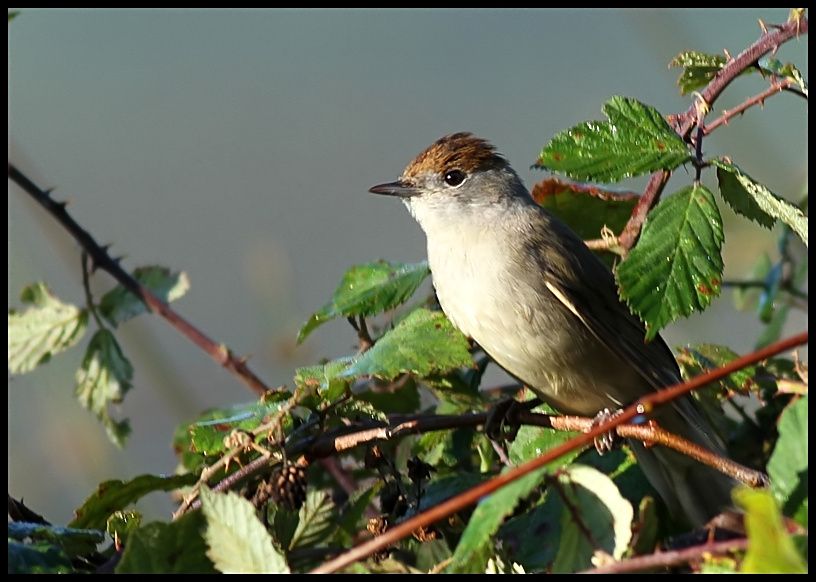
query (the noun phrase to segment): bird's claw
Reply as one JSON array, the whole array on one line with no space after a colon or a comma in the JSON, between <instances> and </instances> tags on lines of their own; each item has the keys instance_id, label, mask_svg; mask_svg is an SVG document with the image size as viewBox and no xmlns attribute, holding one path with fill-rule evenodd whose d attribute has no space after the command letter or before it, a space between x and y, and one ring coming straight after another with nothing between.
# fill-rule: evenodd
<instances>
[{"instance_id":1,"label":"bird's claw","mask_svg":"<svg viewBox=\"0 0 816 582\"><path fill-rule=\"evenodd\" d=\"M594 445L599 455L603 455L613 449L617 441L617 432L613 429L594 438ZM593 428L621 414L623 410L610 411L607 407L599 412L595 417L592 424Z\"/></svg>"}]
</instances>

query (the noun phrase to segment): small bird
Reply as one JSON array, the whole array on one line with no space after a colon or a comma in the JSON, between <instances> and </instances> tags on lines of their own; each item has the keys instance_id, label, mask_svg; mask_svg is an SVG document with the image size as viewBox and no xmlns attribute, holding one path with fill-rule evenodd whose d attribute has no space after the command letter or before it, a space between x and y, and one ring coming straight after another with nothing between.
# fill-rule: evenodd
<instances>
[{"instance_id":1,"label":"small bird","mask_svg":"<svg viewBox=\"0 0 816 582\"><path fill-rule=\"evenodd\" d=\"M369 192L400 197L426 234L428 259L439 304L454 325L477 342L495 362L561 413L590 416L626 406L645 394L679 382L680 373L672 353L660 336L646 343L644 326L620 300L612 273L567 225L535 202L510 164L486 141L467 133L456 133L439 139L415 158L397 181L373 186ZM730 492L736 481L671 449L630 442L643 470L674 516L698 527L731 505ZM723 448L689 396L657 410L653 416L660 426L721 455Z\"/></svg>"}]
</instances>

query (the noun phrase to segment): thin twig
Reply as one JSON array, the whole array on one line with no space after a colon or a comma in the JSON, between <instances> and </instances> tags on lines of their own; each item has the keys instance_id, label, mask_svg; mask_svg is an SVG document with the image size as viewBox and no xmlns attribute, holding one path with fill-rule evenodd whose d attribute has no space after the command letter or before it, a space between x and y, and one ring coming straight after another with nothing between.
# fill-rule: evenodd
<instances>
[{"instance_id":1,"label":"thin twig","mask_svg":"<svg viewBox=\"0 0 816 582\"><path fill-rule=\"evenodd\" d=\"M583 571L584 574L609 574L634 572L661 569L684 564L702 559L709 555L719 555L746 550L749 541L745 538L718 542L708 543L679 550L663 551L622 561Z\"/></svg>"},{"instance_id":2,"label":"thin twig","mask_svg":"<svg viewBox=\"0 0 816 582\"><path fill-rule=\"evenodd\" d=\"M97 324L100 329L107 329L97 310L96 306L93 300L93 295L90 286L90 271L92 267L90 258L86 251L82 251L81 257L82 283L86 301L86 306L92 315Z\"/></svg>"},{"instance_id":3,"label":"thin twig","mask_svg":"<svg viewBox=\"0 0 816 582\"><path fill-rule=\"evenodd\" d=\"M765 55L777 49L781 44L808 32L808 19L805 17L787 22L777 29L763 33L761 37L722 68L700 94L705 102L711 107L727 86L745 70L750 67ZM678 116L680 136L685 138L696 122L695 103L686 111Z\"/></svg>"},{"instance_id":4,"label":"thin twig","mask_svg":"<svg viewBox=\"0 0 816 582\"><path fill-rule=\"evenodd\" d=\"M711 122L704 125L703 134L707 135L722 125L727 125L732 118L743 113L752 106L758 105L762 105L766 99L790 87L793 83L792 79L785 78L780 81L772 83L769 88L754 96L746 100L737 106L731 109L723 111L722 115Z\"/></svg>"},{"instance_id":5,"label":"thin twig","mask_svg":"<svg viewBox=\"0 0 816 582\"><path fill-rule=\"evenodd\" d=\"M688 381L645 396L619 414L599 424L588 432L579 435L555 447L538 457L461 493L393 527L381 535L359 545L313 570L312 573L332 573L391 545L418 530L448 517L509 483L543 467L560 457L591 443L595 437L608 432L620 425L629 422L637 416L651 412L654 408L750 365L808 342L808 333L804 332L739 358L722 367L707 372Z\"/></svg>"},{"instance_id":6,"label":"thin twig","mask_svg":"<svg viewBox=\"0 0 816 582\"><path fill-rule=\"evenodd\" d=\"M158 314L201 349L220 365L237 376L257 394L261 395L272 390L248 367L244 358L236 356L225 346L214 341L176 312L167 304L123 269L92 236L71 217L65 208L65 204L55 201L48 193L37 186L10 162L7 175L58 221L63 228L72 236L93 261L94 267L106 271L125 288L141 300L150 311Z\"/></svg>"}]
</instances>

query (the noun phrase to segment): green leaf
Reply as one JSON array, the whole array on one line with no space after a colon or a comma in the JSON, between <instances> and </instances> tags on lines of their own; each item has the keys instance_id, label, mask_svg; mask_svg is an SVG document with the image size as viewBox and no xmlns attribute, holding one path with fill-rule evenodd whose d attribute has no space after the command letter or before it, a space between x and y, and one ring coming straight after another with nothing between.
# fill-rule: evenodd
<instances>
[{"instance_id":1,"label":"green leaf","mask_svg":"<svg viewBox=\"0 0 816 582\"><path fill-rule=\"evenodd\" d=\"M334 293L332 300L312 315L299 331L297 339L298 343L302 342L315 328L336 317L369 316L391 309L403 303L411 297L430 272L426 261L414 264L400 263L393 263L382 261L354 266L347 270Z\"/></svg>"},{"instance_id":2,"label":"green leaf","mask_svg":"<svg viewBox=\"0 0 816 582\"><path fill-rule=\"evenodd\" d=\"M19 15L20 11L15 11L13 10L8 12L8 22L10 22Z\"/></svg>"},{"instance_id":3,"label":"green leaf","mask_svg":"<svg viewBox=\"0 0 816 582\"><path fill-rule=\"evenodd\" d=\"M77 343L83 336L87 326L88 314L86 310L62 302L51 293L44 283L38 282L24 288L21 294L21 301L31 306L22 313L12 309L8 313L8 368L11 373L18 374L29 372L39 365L48 362L52 356L64 351Z\"/></svg>"},{"instance_id":4,"label":"green leaf","mask_svg":"<svg viewBox=\"0 0 816 582\"><path fill-rule=\"evenodd\" d=\"M558 542L561 525L561 513L563 509L563 504L557 497L548 493L545 498L543 503L508 520L500 529L499 536L503 548L507 548L509 556L513 561L522 565L527 572L544 571L549 569L558 549Z\"/></svg>"},{"instance_id":5,"label":"green leaf","mask_svg":"<svg viewBox=\"0 0 816 582\"><path fill-rule=\"evenodd\" d=\"M187 274L183 272L173 272L165 267L155 266L137 267L132 274L136 280L155 294L164 302L168 303L181 297L189 290L190 284ZM102 297L99 304L99 312L115 326L120 324L146 311L146 306L138 297L119 284Z\"/></svg>"},{"instance_id":6,"label":"green leaf","mask_svg":"<svg viewBox=\"0 0 816 582\"><path fill-rule=\"evenodd\" d=\"M126 545L130 534L141 526L142 518L142 514L134 510L120 510L113 513L108 517L105 530L112 538L121 540Z\"/></svg>"},{"instance_id":7,"label":"green leaf","mask_svg":"<svg viewBox=\"0 0 816 582\"><path fill-rule=\"evenodd\" d=\"M679 54L669 63L669 67L682 67L683 71L678 79L677 83L680 88L681 94L685 95L706 86L711 81L727 62L726 56L708 54L696 51L686 51Z\"/></svg>"},{"instance_id":8,"label":"green leaf","mask_svg":"<svg viewBox=\"0 0 816 582\"><path fill-rule=\"evenodd\" d=\"M26 544L10 539L8 539L8 574L25 574L74 573L69 559L60 548L47 542L41 542Z\"/></svg>"},{"instance_id":9,"label":"green leaf","mask_svg":"<svg viewBox=\"0 0 816 582\"><path fill-rule=\"evenodd\" d=\"M803 527L807 527L808 509L808 397L803 397L790 404L781 415L778 426L779 438L767 466L768 473L771 479L771 490L780 507L782 507L785 514L795 518Z\"/></svg>"},{"instance_id":10,"label":"green leaf","mask_svg":"<svg viewBox=\"0 0 816 582\"><path fill-rule=\"evenodd\" d=\"M191 573L206 574L217 573L206 554L207 547L202 534L206 523L202 512L190 512L175 521L169 523L153 522L137 529L129 535L122 558L116 568L116 574L174 574Z\"/></svg>"},{"instance_id":11,"label":"green leaf","mask_svg":"<svg viewBox=\"0 0 816 582\"><path fill-rule=\"evenodd\" d=\"M191 474L172 476L160 476L145 474L136 477L130 481L112 480L102 482L94 493L74 513L75 517L68 525L73 528L104 529L108 518L114 512L125 508L147 494L156 491L169 491L192 485L197 481L196 476Z\"/></svg>"},{"instance_id":12,"label":"green leaf","mask_svg":"<svg viewBox=\"0 0 816 582\"><path fill-rule=\"evenodd\" d=\"M677 318L705 309L720 292L723 267L721 249L724 239L721 217L712 193L699 183L685 188L663 200L649 214L638 243L615 270L621 295L632 311L646 323L648 340L653 339L661 328Z\"/></svg>"},{"instance_id":13,"label":"green leaf","mask_svg":"<svg viewBox=\"0 0 816 582\"><path fill-rule=\"evenodd\" d=\"M436 373L443 373L452 369L472 365L467 340L449 321L443 313L420 308L408 315L393 329L380 338L374 346L360 356L341 376L350 377L369 375L389 380L403 373L413 373L421 377Z\"/></svg>"},{"instance_id":14,"label":"green leaf","mask_svg":"<svg viewBox=\"0 0 816 582\"><path fill-rule=\"evenodd\" d=\"M580 465L572 465L560 473L558 479L561 484L559 493L567 497L569 504L562 513L559 549L552 567L553 572L573 572L591 566L594 553L600 550L620 560L631 539L631 526L634 514L631 503L622 496L616 486L609 477L591 467Z\"/></svg>"},{"instance_id":15,"label":"green leaf","mask_svg":"<svg viewBox=\"0 0 816 582\"><path fill-rule=\"evenodd\" d=\"M401 379L393 384L400 384L392 390L378 390L372 386L372 389L363 391L355 394L355 399L366 401L379 410L388 413L401 413L406 414L416 412L420 409L420 394L415 380L408 376L404 381Z\"/></svg>"},{"instance_id":16,"label":"green leaf","mask_svg":"<svg viewBox=\"0 0 816 582\"><path fill-rule=\"evenodd\" d=\"M766 490L754 490L743 487L734 491L733 495L736 502L746 511L745 522L748 539L748 548L740 570L744 573L766 573L770 574L791 573L807 573L807 567L798 553L790 535L786 532L779 509L770 493Z\"/></svg>"},{"instance_id":17,"label":"green leaf","mask_svg":"<svg viewBox=\"0 0 816 582\"><path fill-rule=\"evenodd\" d=\"M471 572L484 572L489 558L492 554L492 545L496 534L506 517L512 514L519 503L533 492L540 484L546 471L561 467L571 462L578 453L577 451L572 454L561 457L541 469L535 471L507 485L480 501L473 513L454 552L453 559L447 571L460 573ZM531 459L568 440L574 435L568 432L545 430L537 427L523 426L510 447L510 459L515 464Z\"/></svg>"},{"instance_id":18,"label":"green leaf","mask_svg":"<svg viewBox=\"0 0 816 582\"><path fill-rule=\"evenodd\" d=\"M808 218L801 209L778 196L743 172L735 165L719 160L711 161L717 168L717 175L722 196L736 212L743 215L769 229L777 219L790 227L800 238L808 246Z\"/></svg>"},{"instance_id":19,"label":"green leaf","mask_svg":"<svg viewBox=\"0 0 816 582\"><path fill-rule=\"evenodd\" d=\"M548 178L534 185L531 194L534 200L565 222L583 239L599 238L605 228L619 234L628 220L640 196L633 192L617 192L585 184L565 182L555 178Z\"/></svg>"},{"instance_id":20,"label":"green leaf","mask_svg":"<svg viewBox=\"0 0 816 582\"><path fill-rule=\"evenodd\" d=\"M591 121L580 124L556 135L542 151L535 166L563 173L575 179L602 182L612 182L662 169L671 170L691 159L688 148L657 110L634 99L616 96L605 103L603 109L609 121L605 122Z\"/></svg>"},{"instance_id":21,"label":"green leaf","mask_svg":"<svg viewBox=\"0 0 816 582\"><path fill-rule=\"evenodd\" d=\"M484 572L491 554L494 535L508 515L512 514L518 504L539 486L544 475L544 470L538 470L503 487L481 501L474 511L468 524L454 552L453 559L447 570L451 573L473 573Z\"/></svg>"},{"instance_id":22,"label":"green leaf","mask_svg":"<svg viewBox=\"0 0 816 582\"><path fill-rule=\"evenodd\" d=\"M21 522L9 522L7 526L9 538L21 541L28 539L35 542L46 542L58 546L69 558L95 552L98 545L105 540L104 532L98 530L70 528L37 523Z\"/></svg>"},{"instance_id":23,"label":"green leaf","mask_svg":"<svg viewBox=\"0 0 816 582\"><path fill-rule=\"evenodd\" d=\"M364 526L363 520L365 515L365 510L372 502L375 495L379 493L380 487L376 486L372 486L364 489L356 491L346 504L341 516L337 521L338 527L334 534L334 541L340 545L350 547L357 534Z\"/></svg>"},{"instance_id":24,"label":"green leaf","mask_svg":"<svg viewBox=\"0 0 816 582\"><path fill-rule=\"evenodd\" d=\"M210 410L204 413L195 421L185 426L179 427L174 438L174 445L177 451L209 455L217 455L229 449L224 441L225 437L234 431L251 431L268 421L287 404L287 400L271 399L263 397L260 401L240 404L228 407ZM291 425L291 417L283 419L282 425L284 429Z\"/></svg>"},{"instance_id":25,"label":"green leaf","mask_svg":"<svg viewBox=\"0 0 816 582\"><path fill-rule=\"evenodd\" d=\"M121 448L130 432L129 421L116 421L110 416L109 405L122 402L125 394L132 386L133 368L122 352L112 332L106 329L100 329L93 336L88 346L81 365L76 374L76 395L81 405L95 414L104 425L111 441Z\"/></svg>"},{"instance_id":26,"label":"green leaf","mask_svg":"<svg viewBox=\"0 0 816 582\"><path fill-rule=\"evenodd\" d=\"M209 548L207 555L219 571L223 573L290 573L289 568L284 557L274 546L269 534L256 516L254 507L249 501L232 492L224 494L213 493L207 487L202 487L200 494L203 512L206 518L207 524L205 539Z\"/></svg>"},{"instance_id":27,"label":"green leaf","mask_svg":"<svg viewBox=\"0 0 816 582\"><path fill-rule=\"evenodd\" d=\"M349 384L349 380L337 377L342 372L348 367L354 359L350 357L344 357L321 364L312 366L303 367L296 369L294 377L295 384L299 387L313 389L327 401L331 402L344 394Z\"/></svg>"},{"instance_id":28,"label":"green leaf","mask_svg":"<svg viewBox=\"0 0 816 582\"><path fill-rule=\"evenodd\" d=\"M338 526L336 518L337 517L334 504L326 492L309 489L307 493L304 505L300 508L298 516L298 524L290 543L290 549L297 547L309 547L314 548L332 536Z\"/></svg>"}]
</instances>

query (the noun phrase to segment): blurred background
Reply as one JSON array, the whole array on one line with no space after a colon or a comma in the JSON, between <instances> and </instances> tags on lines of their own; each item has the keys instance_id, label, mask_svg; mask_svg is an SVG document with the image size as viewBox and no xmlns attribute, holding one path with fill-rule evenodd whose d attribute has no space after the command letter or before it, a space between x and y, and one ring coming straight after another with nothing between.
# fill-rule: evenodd
<instances>
[{"instance_id":1,"label":"blurred background","mask_svg":"<svg viewBox=\"0 0 816 582\"><path fill-rule=\"evenodd\" d=\"M558 131L588 119L602 119L601 106L613 94L632 96L667 113L684 111L691 102L676 89L677 70L666 64L683 49L736 54L761 35L757 19L779 24L787 18L786 9L764 10L39 10L25 9L9 26L9 160L43 187L55 187L55 198L69 200L72 215L129 268L156 263L187 272L193 287L174 307L212 337L244 356L269 385L289 384L295 367L354 352L357 338L345 321L328 323L299 348L293 343L298 326L328 299L347 266L377 259L412 262L424 258L424 236L403 207L393 200L366 194L370 185L395 179L413 156L441 135L466 129L493 141L530 186L547 175L529 169L543 145ZM8 490L55 523L64 523L101 480L173 471L176 463L171 447L173 429L205 408L252 400L252 394L162 320L144 315L120 327L120 343L136 369L134 387L117 413L130 418L134 430L124 453L109 443L100 424L74 400L72 381L86 342L29 374L8 379ZM780 94L705 140L706 154L725 154L781 196L797 202L807 187L807 103L795 96ZM8 213L8 307L20 307L18 293L28 283L43 279L64 302L83 302L79 248L48 216L9 182ZM664 334L670 345L704 342L724 343L741 352L751 348L760 328L754 313L734 311L728 290L709 311L669 327ZM765 231L724 209L726 278L744 277L764 251L776 259L778 231ZM758 75L737 80L714 107L718 111L735 105L768 86ZM778 58L796 63L807 79L807 37L784 46ZM140 506L150 518L167 518L171 505L162 495L153 495ZM787 328L792 332L807 328L807 318L796 311ZM93 286L100 293L113 284L106 274L98 273ZM680 170L666 192L692 178ZM634 180L620 187L639 188L645 181Z\"/></svg>"}]
</instances>

